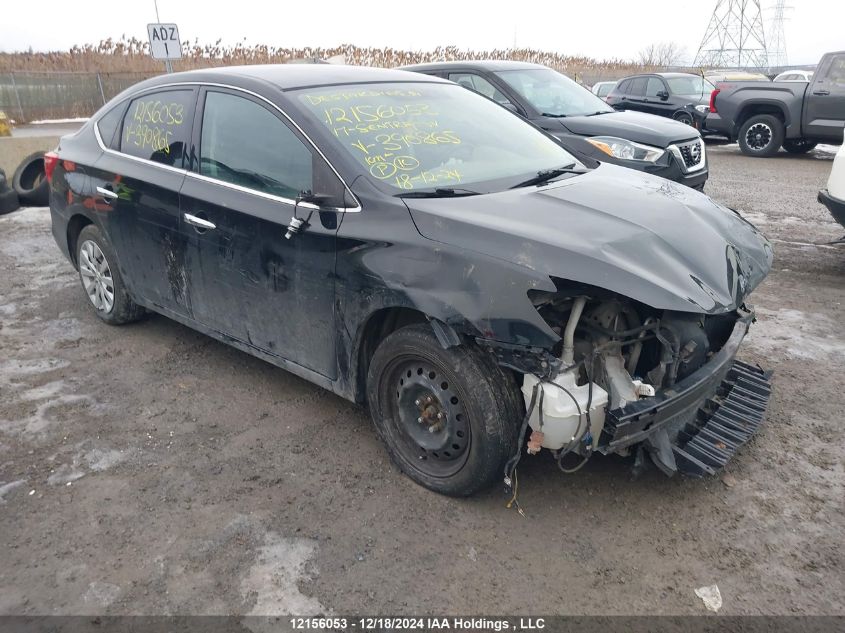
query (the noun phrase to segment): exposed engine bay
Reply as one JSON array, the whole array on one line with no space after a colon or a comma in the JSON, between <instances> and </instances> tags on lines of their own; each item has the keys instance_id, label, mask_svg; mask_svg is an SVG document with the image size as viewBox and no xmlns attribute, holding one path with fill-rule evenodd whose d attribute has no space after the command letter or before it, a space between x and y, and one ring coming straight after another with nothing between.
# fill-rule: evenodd
<instances>
[{"instance_id":1,"label":"exposed engine bay","mask_svg":"<svg viewBox=\"0 0 845 633\"><path fill-rule=\"evenodd\" d=\"M731 452L743 442L761 420L768 394L768 381L762 370L750 369L752 402L743 402L739 408L751 408L753 416L745 415L740 424L723 410L721 423L709 419L719 405L708 407L719 389L725 394L735 390L718 386L729 371L736 372L732 349L720 354L741 321L748 323L754 315L743 308L718 315L656 310L635 301L600 291L592 295L539 294L532 298L536 309L562 340L552 352L561 360L560 368L551 376L524 374L522 388L530 434L527 452L534 455L543 448L552 450L562 471L571 473L583 466L594 452L626 454L636 446L641 460L644 450L669 476L678 470L677 457L699 461L700 454L687 456L680 447L705 430L713 436L708 440L717 451ZM710 459L710 445L703 445L705 463L688 474L705 474L722 464L722 456ZM713 377L702 378L697 372L717 356L721 362L713 362ZM679 401L671 415L660 415L672 399ZM720 426L717 434L703 428L705 424Z\"/></svg>"}]
</instances>

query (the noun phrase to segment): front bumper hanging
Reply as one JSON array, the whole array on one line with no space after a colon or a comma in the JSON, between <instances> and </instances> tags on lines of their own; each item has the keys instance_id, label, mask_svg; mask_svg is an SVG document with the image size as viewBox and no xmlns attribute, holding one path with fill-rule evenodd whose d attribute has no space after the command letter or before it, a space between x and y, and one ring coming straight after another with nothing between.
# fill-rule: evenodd
<instances>
[{"instance_id":1,"label":"front bumper hanging","mask_svg":"<svg viewBox=\"0 0 845 633\"><path fill-rule=\"evenodd\" d=\"M721 350L703 367L675 385L658 393L655 397L631 403L624 407L608 411L604 429L598 449L604 453L624 452L627 448L640 443L658 467L669 476L677 472L696 477L713 474L726 465L736 452L756 431L762 422L771 392L770 373L734 358L752 318L750 314L737 322L731 335Z\"/></svg>"}]
</instances>

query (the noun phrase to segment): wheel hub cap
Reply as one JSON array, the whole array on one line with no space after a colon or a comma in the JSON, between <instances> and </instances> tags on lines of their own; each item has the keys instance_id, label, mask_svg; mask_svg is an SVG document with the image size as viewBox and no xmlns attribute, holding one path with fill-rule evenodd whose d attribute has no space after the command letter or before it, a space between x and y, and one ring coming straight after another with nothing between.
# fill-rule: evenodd
<instances>
[{"instance_id":1,"label":"wheel hub cap","mask_svg":"<svg viewBox=\"0 0 845 633\"><path fill-rule=\"evenodd\" d=\"M759 123L750 127L746 134L746 142L751 148L759 150L765 148L771 142L772 136L772 130L767 124Z\"/></svg>"},{"instance_id":2,"label":"wheel hub cap","mask_svg":"<svg viewBox=\"0 0 845 633\"><path fill-rule=\"evenodd\" d=\"M104 254L97 244L91 240L87 240L80 246L79 267L83 286L89 299L96 309L107 313L111 311L114 305L114 283L108 262Z\"/></svg>"}]
</instances>

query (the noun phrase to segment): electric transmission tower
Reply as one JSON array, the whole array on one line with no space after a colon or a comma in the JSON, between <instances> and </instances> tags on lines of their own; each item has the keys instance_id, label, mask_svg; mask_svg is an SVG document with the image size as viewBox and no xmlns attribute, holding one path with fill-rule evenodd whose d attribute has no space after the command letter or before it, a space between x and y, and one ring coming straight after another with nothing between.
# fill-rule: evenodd
<instances>
[{"instance_id":1,"label":"electric transmission tower","mask_svg":"<svg viewBox=\"0 0 845 633\"><path fill-rule=\"evenodd\" d=\"M764 68L768 66L767 54L760 0L717 0L712 16L699 48L693 65L699 67L715 67Z\"/></svg>"},{"instance_id":2,"label":"electric transmission tower","mask_svg":"<svg viewBox=\"0 0 845 633\"><path fill-rule=\"evenodd\" d=\"M793 8L785 5L785 0L776 0L773 10L774 11L771 22L768 52L768 63L769 67L784 67L788 66L788 60L784 30L785 12Z\"/></svg>"}]
</instances>

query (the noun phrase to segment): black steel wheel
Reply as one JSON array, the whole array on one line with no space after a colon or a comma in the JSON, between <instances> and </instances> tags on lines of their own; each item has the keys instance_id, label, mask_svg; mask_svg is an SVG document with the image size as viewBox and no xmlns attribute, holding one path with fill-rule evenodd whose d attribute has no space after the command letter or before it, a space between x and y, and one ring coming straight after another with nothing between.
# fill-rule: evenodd
<instances>
[{"instance_id":1,"label":"black steel wheel","mask_svg":"<svg viewBox=\"0 0 845 633\"><path fill-rule=\"evenodd\" d=\"M458 496L469 495L491 484L502 476L504 464L513 454L516 445L520 416L519 392L513 380L479 350L468 345L443 349L426 323L404 327L389 335L377 349L370 364L368 375L368 403L375 426L391 457L400 469L421 485L440 493Z\"/></svg>"},{"instance_id":2,"label":"black steel wheel","mask_svg":"<svg viewBox=\"0 0 845 633\"><path fill-rule=\"evenodd\" d=\"M776 116L763 114L750 117L740 128L738 140L739 146L743 154L760 157L770 157L775 155L783 143L784 131L783 123Z\"/></svg>"}]
</instances>

